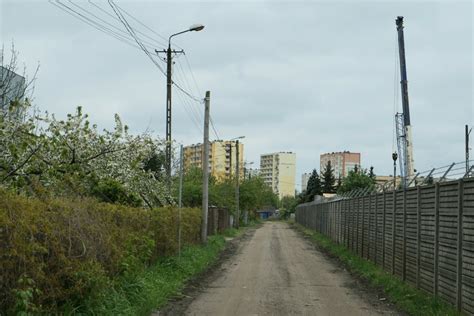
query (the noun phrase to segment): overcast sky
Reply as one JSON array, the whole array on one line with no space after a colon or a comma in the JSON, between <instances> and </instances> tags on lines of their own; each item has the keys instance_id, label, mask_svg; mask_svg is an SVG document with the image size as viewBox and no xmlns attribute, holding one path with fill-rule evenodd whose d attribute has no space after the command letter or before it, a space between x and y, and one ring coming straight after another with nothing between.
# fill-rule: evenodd
<instances>
[{"instance_id":1,"label":"overcast sky","mask_svg":"<svg viewBox=\"0 0 474 316\"><path fill-rule=\"evenodd\" d=\"M258 167L260 154L279 151L294 151L297 156L297 188L300 189L301 174L319 167L319 154L327 152L349 150L361 153L363 167L374 166L376 174L391 175L392 161L394 103L400 109L397 44L395 17L404 15L408 82L414 142L415 169L424 170L464 159L464 124L474 125L473 94L473 5L471 1L406 2L358 1L205 1L117 1L117 4L151 29L126 16L131 26L146 34L150 48L163 49L166 41L162 39L195 23L205 24L205 30L180 35L172 41L185 50L190 66L182 55L175 64L175 81L193 94L203 97L206 90L211 90L211 114L220 138L227 139L244 135L245 159ZM149 129L163 137L165 128L165 78L142 51L127 45L74 18L46 1L0 0L1 39L6 47L13 41L30 73L41 63L34 96L37 107L63 117L81 104L99 126L109 128L113 126L113 113L118 113L135 134ZM202 142L202 106L175 90L173 108L173 138L185 144ZM89 2L74 0L76 4L124 30L121 25ZM103 0L94 0L94 4L113 15L111 7ZM61 0L64 4L81 11L66 0Z\"/></svg>"}]
</instances>

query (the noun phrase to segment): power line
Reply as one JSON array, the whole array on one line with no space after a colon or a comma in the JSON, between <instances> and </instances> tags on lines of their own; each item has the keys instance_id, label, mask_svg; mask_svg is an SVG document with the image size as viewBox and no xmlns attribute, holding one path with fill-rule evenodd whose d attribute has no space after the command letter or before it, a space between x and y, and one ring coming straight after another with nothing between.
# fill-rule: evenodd
<instances>
[{"instance_id":1,"label":"power line","mask_svg":"<svg viewBox=\"0 0 474 316\"><path fill-rule=\"evenodd\" d=\"M140 49L137 45L132 42L129 38L117 33L102 25L92 20L77 12L71 8L64 4L58 1L55 2L51 0L49 0L49 3L55 6L68 14L81 21L106 34L113 37L118 40L126 44L135 48Z\"/></svg>"},{"instance_id":2,"label":"power line","mask_svg":"<svg viewBox=\"0 0 474 316\"><path fill-rule=\"evenodd\" d=\"M88 0L89 4L93 5L94 6L101 11L113 19L119 22L121 21L115 16L111 14L104 9L103 8L92 1L90 0ZM156 39L150 36L149 36L145 33L138 30L136 30L136 32L153 41L157 44L161 46L165 46L165 42L159 41ZM145 27L153 32L162 38L164 38L164 37L160 35L145 25ZM127 12L125 12L122 8L117 5L123 12L130 16ZM137 22L143 25L144 24L134 18Z\"/></svg>"},{"instance_id":3,"label":"power line","mask_svg":"<svg viewBox=\"0 0 474 316\"><path fill-rule=\"evenodd\" d=\"M119 5L115 4L119 9L132 19L147 29L167 42L168 42L168 39L149 27L139 20L129 13ZM182 49L181 47L175 44L172 44L175 46L180 49ZM165 44L164 46L166 46Z\"/></svg>"},{"instance_id":4,"label":"power line","mask_svg":"<svg viewBox=\"0 0 474 316\"><path fill-rule=\"evenodd\" d=\"M128 33L122 30L118 27L112 24L107 21L96 15L92 12L86 9L70 0L67 1L70 3L81 10L86 13L109 26L121 33L127 34ZM109 15L113 17L113 15L109 14L109 13L102 9L98 6L91 2L89 2L93 5L97 7ZM153 43L143 40L141 41L149 45L154 45Z\"/></svg>"},{"instance_id":5,"label":"power line","mask_svg":"<svg viewBox=\"0 0 474 316\"><path fill-rule=\"evenodd\" d=\"M130 26L125 18L121 13L118 8L116 8L114 2L113 4L112 0L108 0L108 2L111 7L119 19L122 24L124 25L128 32L136 42L141 48L142 50L162 73L166 75L165 71L162 68L151 55L147 49L136 35L134 29Z\"/></svg>"},{"instance_id":6,"label":"power line","mask_svg":"<svg viewBox=\"0 0 474 316\"><path fill-rule=\"evenodd\" d=\"M217 140L221 140L216 129L214 124L213 121L212 117L210 115L210 120L211 126L213 131L216 136Z\"/></svg>"}]
</instances>

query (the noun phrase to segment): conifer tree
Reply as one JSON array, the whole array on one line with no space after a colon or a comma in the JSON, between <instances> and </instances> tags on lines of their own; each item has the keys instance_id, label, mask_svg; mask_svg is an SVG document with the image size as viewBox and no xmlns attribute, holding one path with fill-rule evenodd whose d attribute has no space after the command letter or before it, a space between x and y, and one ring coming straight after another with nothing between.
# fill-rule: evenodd
<instances>
[{"instance_id":1,"label":"conifer tree","mask_svg":"<svg viewBox=\"0 0 474 316\"><path fill-rule=\"evenodd\" d=\"M323 194L322 193L321 181L316 169L313 169L312 173L308 181L305 197L305 202L309 202L314 200L314 196L319 195Z\"/></svg>"},{"instance_id":2,"label":"conifer tree","mask_svg":"<svg viewBox=\"0 0 474 316\"><path fill-rule=\"evenodd\" d=\"M322 174L322 188L324 193L333 193L335 192L335 188L336 180L334 175L334 171L332 168L331 163L332 162L328 161Z\"/></svg>"}]
</instances>

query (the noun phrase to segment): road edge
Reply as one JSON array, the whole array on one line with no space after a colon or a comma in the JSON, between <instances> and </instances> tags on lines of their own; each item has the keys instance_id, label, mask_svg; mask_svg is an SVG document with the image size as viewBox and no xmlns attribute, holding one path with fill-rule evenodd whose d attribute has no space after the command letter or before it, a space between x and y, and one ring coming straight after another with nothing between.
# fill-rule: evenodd
<instances>
[{"instance_id":1,"label":"road edge","mask_svg":"<svg viewBox=\"0 0 474 316\"><path fill-rule=\"evenodd\" d=\"M205 270L189 279L185 284L179 295L170 298L168 302L158 310L151 313L152 316L179 315L183 315L189 306L201 293L203 289L220 275L220 267L234 256L242 248L245 241L249 241L253 236L256 230L262 226L262 224L257 224L256 226L246 227L244 228L244 232L231 239L226 238L226 242L224 248L219 254L216 260L208 266Z\"/></svg>"}]
</instances>

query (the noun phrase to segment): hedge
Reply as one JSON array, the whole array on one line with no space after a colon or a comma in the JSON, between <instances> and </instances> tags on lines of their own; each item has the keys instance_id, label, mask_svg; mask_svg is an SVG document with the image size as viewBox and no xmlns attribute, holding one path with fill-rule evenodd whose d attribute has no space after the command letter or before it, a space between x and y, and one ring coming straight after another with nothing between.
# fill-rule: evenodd
<instances>
[{"instance_id":1,"label":"hedge","mask_svg":"<svg viewBox=\"0 0 474 316\"><path fill-rule=\"evenodd\" d=\"M151 210L104 203L89 198L40 200L26 197L0 190L0 310L9 314L26 313L60 313L66 306L73 307L107 289L115 279L136 273L164 256L176 252L177 242L177 211L174 207L160 208ZM198 209L184 208L182 212L182 244L199 243L201 213Z\"/></svg>"}]
</instances>

